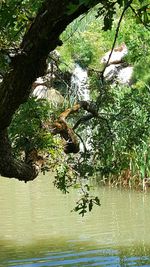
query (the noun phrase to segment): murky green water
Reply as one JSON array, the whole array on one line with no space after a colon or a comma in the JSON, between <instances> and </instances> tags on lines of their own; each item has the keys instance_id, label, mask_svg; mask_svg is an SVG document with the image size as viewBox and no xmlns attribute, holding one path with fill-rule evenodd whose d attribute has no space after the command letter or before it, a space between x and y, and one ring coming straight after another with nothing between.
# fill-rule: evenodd
<instances>
[{"instance_id":1,"label":"murky green water","mask_svg":"<svg viewBox=\"0 0 150 267\"><path fill-rule=\"evenodd\" d=\"M0 178L0 267L19 267L70 266L143 266L150 266L150 194L145 194L141 192L134 192L105 188L97 188L94 193L99 196L101 200L101 207L95 208L93 212L82 219L78 214L69 212L74 206L74 202L79 196L79 191L74 191L66 196L53 187L51 174L49 174L27 184L14 180Z\"/></svg>"}]
</instances>

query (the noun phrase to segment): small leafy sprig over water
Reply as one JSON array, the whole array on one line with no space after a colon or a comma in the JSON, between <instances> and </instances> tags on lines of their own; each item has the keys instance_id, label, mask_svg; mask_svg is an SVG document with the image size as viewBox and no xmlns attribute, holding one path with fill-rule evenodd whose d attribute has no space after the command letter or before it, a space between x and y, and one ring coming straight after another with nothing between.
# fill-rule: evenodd
<instances>
[{"instance_id":1,"label":"small leafy sprig over water","mask_svg":"<svg viewBox=\"0 0 150 267\"><path fill-rule=\"evenodd\" d=\"M78 173L70 163L70 166L67 162L65 165L63 161L62 164L58 164L60 165L56 167L55 171L56 171L54 183L55 187L62 191L64 194L69 193L69 189L72 188L76 189L81 190L81 196L79 200L77 201L75 206L72 212L74 211L79 213L80 215L84 216L87 212L91 212L93 208L94 205L100 206L100 201L98 197L96 196L91 195L90 192L91 186L90 186L86 183L85 185L85 179L81 179L79 171Z\"/></svg>"},{"instance_id":2,"label":"small leafy sprig over water","mask_svg":"<svg viewBox=\"0 0 150 267\"><path fill-rule=\"evenodd\" d=\"M100 206L101 205L100 202L99 198L97 196L95 197L96 196L91 196L89 192L90 190L90 189L89 185L86 184L82 190L82 197L76 202L76 206L75 207L72 211L79 212L80 215L82 215L82 218L87 212L91 212L92 209L94 205Z\"/></svg>"},{"instance_id":3,"label":"small leafy sprig over water","mask_svg":"<svg viewBox=\"0 0 150 267\"><path fill-rule=\"evenodd\" d=\"M60 160L59 158L59 164L60 165L56 166L55 171L56 172L55 177L54 184L56 188L57 188L64 193L69 193L69 189L70 187L74 187L76 184L78 173L76 172L75 171L69 163L67 163L67 158L65 164L62 157ZM62 163L61 161L62 159Z\"/></svg>"}]
</instances>

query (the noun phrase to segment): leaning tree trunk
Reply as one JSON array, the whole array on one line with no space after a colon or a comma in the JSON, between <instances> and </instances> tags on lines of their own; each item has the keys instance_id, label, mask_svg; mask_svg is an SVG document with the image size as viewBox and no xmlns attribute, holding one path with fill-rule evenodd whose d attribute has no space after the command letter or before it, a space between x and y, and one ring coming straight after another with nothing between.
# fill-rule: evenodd
<instances>
[{"instance_id":1,"label":"leaning tree trunk","mask_svg":"<svg viewBox=\"0 0 150 267\"><path fill-rule=\"evenodd\" d=\"M36 80L37 77L44 75L46 68L46 60L50 52L54 50L57 46L62 44L59 38L60 34L64 31L67 25L80 15L87 11L93 6L102 1L93 0L89 7L88 5L81 4L70 14L67 8L71 1L69 0L45 0L35 19L28 31L24 36L17 54L12 59L10 67L10 71L6 74L0 87L0 174L6 177L12 177L26 181L33 180L38 175L42 163L40 157L33 157L32 160L24 162L18 162L14 157L12 153L8 138L7 129L11 122L13 115L20 105L27 100L31 92L32 83Z\"/></svg>"},{"instance_id":2,"label":"leaning tree trunk","mask_svg":"<svg viewBox=\"0 0 150 267\"><path fill-rule=\"evenodd\" d=\"M14 178L14 177L20 180L22 180L26 182L30 180L32 180L36 178L40 170L43 163L43 161L41 157L37 155L33 156L31 153L30 158L33 157L32 158L29 162L29 158L24 162L19 161L13 157L12 150L8 139L7 130L5 130L0 132L0 171L2 176L5 176L10 178Z\"/></svg>"}]
</instances>

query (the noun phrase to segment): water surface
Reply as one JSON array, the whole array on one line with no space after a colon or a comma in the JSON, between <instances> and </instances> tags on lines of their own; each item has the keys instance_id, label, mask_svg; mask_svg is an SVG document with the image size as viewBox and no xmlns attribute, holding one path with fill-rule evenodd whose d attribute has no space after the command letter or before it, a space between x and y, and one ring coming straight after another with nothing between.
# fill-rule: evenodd
<instances>
[{"instance_id":1,"label":"water surface","mask_svg":"<svg viewBox=\"0 0 150 267\"><path fill-rule=\"evenodd\" d=\"M51 173L26 184L13 179L0 178L0 267L9 267L7 266L20 267L72 266L150 266L150 195L147 193L97 187L94 192L101 199L101 207L97 207L89 214L82 218L78 214L70 212L74 206L76 201L80 196L78 190L74 190L69 195L64 195L53 186Z\"/></svg>"}]
</instances>

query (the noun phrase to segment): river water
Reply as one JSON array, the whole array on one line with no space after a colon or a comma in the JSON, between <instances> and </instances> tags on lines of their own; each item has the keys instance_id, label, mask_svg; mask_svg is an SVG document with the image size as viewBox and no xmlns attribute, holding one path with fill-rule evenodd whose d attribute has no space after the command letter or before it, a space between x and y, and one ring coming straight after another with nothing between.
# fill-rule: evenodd
<instances>
[{"instance_id":1,"label":"river water","mask_svg":"<svg viewBox=\"0 0 150 267\"><path fill-rule=\"evenodd\" d=\"M74 206L76 201L80 196L78 190L73 190L69 195L64 195L53 186L51 173L38 178L34 181L26 184L13 179L0 178L0 267L22 267L69 266L110 266L150 266L150 195L147 193L131 191L126 191L117 189L103 188L97 186L93 193L99 196L101 202L101 206L96 208L89 214L82 218L77 213L70 212Z\"/></svg>"}]
</instances>

